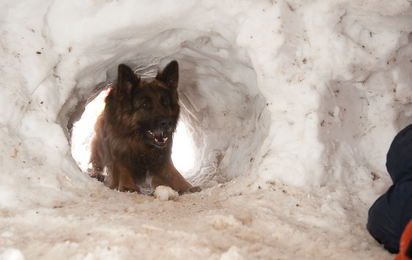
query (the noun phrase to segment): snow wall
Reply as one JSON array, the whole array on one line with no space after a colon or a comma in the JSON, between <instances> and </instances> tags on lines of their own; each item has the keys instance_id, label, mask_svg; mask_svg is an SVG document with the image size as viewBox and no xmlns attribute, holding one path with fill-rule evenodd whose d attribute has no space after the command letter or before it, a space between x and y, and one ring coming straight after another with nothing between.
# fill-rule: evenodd
<instances>
[{"instance_id":1,"label":"snow wall","mask_svg":"<svg viewBox=\"0 0 412 260\"><path fill-rule=\"evenodd\" d=\"M394 136L403 127L411 122L412 32L411 5L410 1L281 1L133 1L129 0L41 1L13 1L0 3L1 36L0 55L1 92L0 137L0 208L10 208L22 204L44 204L83 194L99 184L80 171L71 155L68 129L79 116L86 103L108 83L115 79L118 64L126 63L142 74L152 76L170 60L175 59L179 61L182 118L187 124L196 147L196 167L187 179L204 187L241 176L247 176L265 181L279 181L308 190L322 186L347 185L378 194L388 182L385 169L385 155ZM374 180L384 179L384 185L375 185Z\"/></svg>"}]
</instances>

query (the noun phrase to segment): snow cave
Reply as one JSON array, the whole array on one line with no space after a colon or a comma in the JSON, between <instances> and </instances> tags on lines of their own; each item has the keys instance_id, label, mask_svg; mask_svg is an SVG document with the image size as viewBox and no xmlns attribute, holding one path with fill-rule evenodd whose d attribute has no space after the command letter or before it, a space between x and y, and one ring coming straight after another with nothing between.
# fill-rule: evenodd
<instances>
[{"instance_id":1,"label":"snow cave","mask_svg":"<svg viewBox=\"0 0 412 260\"><path fill-rule=\"evenodd\" d=\"M392 184L385 168L386 154L395 134L412 122L412 5L410 0L379 1L275 0L252 1L181 0L93 0L75 1L53 0L17 0L0 2L0 109L0 259L176 259L394 259L368 233L365 226L369 207ZM84 119L91 127L82 130L80 120L86 106L115 80L119 63L126 63L144 78L151 78L171 60L178 60L181 115L187 146L183 153L182 173L190 182L203 188L199 193L181 195L151 196L112 190L81 172L88 160L87 149L94 119Z\"/></svg>"}]
</instances>

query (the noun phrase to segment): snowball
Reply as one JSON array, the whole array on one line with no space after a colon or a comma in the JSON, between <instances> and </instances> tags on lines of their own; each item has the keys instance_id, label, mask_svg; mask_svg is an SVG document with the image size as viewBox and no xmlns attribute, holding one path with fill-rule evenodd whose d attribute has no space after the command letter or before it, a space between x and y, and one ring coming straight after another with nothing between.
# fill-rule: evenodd
<instances>
[{"instance_id":1,"label":"snowball","mask_svg":"<svg viewBox=\"0 0 412 260\"><path fill-rule=\"evenodd\" d=\"M174 191L174 190L167 186L158 186L155 191L154 193L154 197L157 199L161 200L159 201L177 200L179 196L178 192Z\"/></svg>"}]
</instances>

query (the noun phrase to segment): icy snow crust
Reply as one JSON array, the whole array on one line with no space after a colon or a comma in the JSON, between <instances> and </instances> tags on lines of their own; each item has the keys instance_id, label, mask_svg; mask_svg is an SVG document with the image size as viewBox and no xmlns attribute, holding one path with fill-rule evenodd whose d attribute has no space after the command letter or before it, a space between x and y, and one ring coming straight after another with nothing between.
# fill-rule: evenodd
<instances>
[{"instance_id":1,"label":"icy snow crust","mask_svg":"<svg viewBox=\"0 0 412 260\"><path fill-rule=\"evenodd\" d=\"M387 1L298 1L174 1L90 0L76 1L50 0L34 1L14 0L0 2L0 89L0 143L0 259L15 259L228 259L393 259L368 234L365 228L368 207L391 184L385 170L385 154L395 134L411 122L412 12L410 1L399 0ZM117 64L124 63L133 66L137 72L149 77L173 58L179 61L182 114L196 147L196 166L185 176L193 183L205 187L202 192L165 201L141 195L111 191L82 173L71 156L68 130L87 102L116 77Z\"/></svg>"}]
</instances>

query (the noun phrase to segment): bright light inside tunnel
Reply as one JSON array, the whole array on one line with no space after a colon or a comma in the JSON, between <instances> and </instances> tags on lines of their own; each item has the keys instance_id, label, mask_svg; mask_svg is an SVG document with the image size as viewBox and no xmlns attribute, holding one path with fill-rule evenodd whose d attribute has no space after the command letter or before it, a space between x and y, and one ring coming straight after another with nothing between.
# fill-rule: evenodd
<instances>
[{"instance_id":1,"label":"bright light inside tunnel","mask_svg":"<svg viewBox=\"0 0 412 260\"><path fill-rule=\"evenodd\" d=\"M188 135L188 130L185 123L180 120L177 127L173 140L172 157L173 162L177 170L183 174L183 175L194 167L194 163L195 157L193 149L193 145L191 139Z\"/></svg>"},{"instance_id":2,"label":"bright light inside tunnel","mask_svg":"<svg viewBox=\"0 0 412 260\"><path fill-rule=\"evenodd\" d=\"M81 169L83 171L87 171L89 161L90 153L90 141L94 134L94 125L98 116L99 116L104 107L104 100L107 95L109 91L107 90L101 92L96 98L87 105L83 114L80 120L74 124L72 134L71 146L72 148L72 155Z\"/></svg>"},{"instance_id":3,"label":"bright light inside tunnel","mask_svg":"<svg viewBox=\"0 0 412 260\"><path fill-rule=\"evenodd\" d=\"M87 171L89 166L90 148L90 142L94 134L94 125L98 116L99 116L104 107L104 100L108 92L107 90L101 92L94 100L87 105L83 114L80 120L74 124L73 128L71 145L72 143L72 155L82 171ZM174 134L172 154L172 159L177 170L184 175L187 171L191 170L194 165L194 157L193 145L188 135L187 128L183 121L179 121L176 131Z\"/></svg>"}]
</instances>

